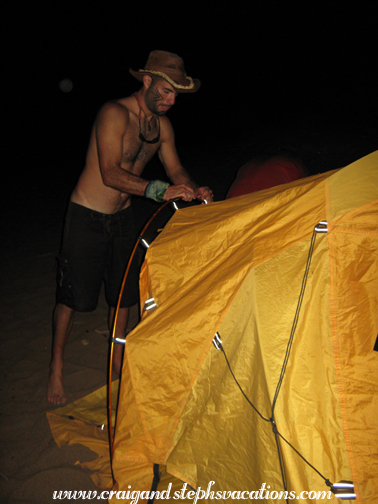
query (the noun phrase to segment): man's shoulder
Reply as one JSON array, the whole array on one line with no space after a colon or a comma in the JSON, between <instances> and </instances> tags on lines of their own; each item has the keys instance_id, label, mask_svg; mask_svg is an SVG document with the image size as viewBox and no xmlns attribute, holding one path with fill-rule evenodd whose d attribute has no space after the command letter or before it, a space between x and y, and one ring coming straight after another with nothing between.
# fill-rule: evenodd
<instances>
[{"instance_id":1,"label":"man's shoulder","mask_svg":"<svg viewBox=\"0 0 378 504\"><path fill-rule=\"evenodd\" d=\"M132 113L123 101L124 100L113 100L107 102L102 106L98 112L96 120L97 127L104 126L111 124L114 126L118 125L118 127L127 127L130 121L130 116Z\"/></svg>"},{"instance_id":2,"label":"man's shoulder","mask_svg":"<svg viewBox=\"0 0 378 504\"><path fill-rule=\"evenodd\" d=\"M163 141L167 140L173 136L174 136L174 132L172 124L170 120L166 116L162 116L160 117L161 131L161 136Z\"/></svg>"},{"instance_id":3,"label":"man's shoulder","mask_svg":"<svg viewBox=\"0 0 378 504\"><path fill-rule=\"evenodd\" d=\"M100 108L98 116L108 115L113 116L122 116L129 117L130 111L126 104L123 100L112 100L107 102Z\"/></svg>"}]
</instances>

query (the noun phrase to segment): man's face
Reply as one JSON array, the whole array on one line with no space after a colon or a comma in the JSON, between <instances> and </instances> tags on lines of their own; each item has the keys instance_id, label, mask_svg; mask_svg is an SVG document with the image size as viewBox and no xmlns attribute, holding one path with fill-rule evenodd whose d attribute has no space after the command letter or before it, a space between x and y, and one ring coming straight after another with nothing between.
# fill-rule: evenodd
<instances>
[{"instance_id":1,"label":"man's face","mask_svg":"<svg viewBox=\"0 0 378 504\"><path fill-rule=\"evenodd\" d=\"M145 95L145 102L149 110L153 113L157 115L162 116L166 114L170 108L174 105L176 97L178 93L173 87L173 86L163 79L152 79L151 84L147 91Z\"/></svg>"}]
</instances>

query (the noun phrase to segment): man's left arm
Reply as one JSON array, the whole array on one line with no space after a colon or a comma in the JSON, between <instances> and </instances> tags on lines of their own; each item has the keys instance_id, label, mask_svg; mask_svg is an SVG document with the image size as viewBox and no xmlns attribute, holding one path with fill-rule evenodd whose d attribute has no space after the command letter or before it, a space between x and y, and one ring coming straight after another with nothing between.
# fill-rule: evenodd
<instances>
[{"instance_id":1,"label":"man's left arm","mask_svg":"<svg viewBox=\"0 0 378 504\"><path fill-rule=\"evenodd\" d=\"M208 203L213 201L213 193L209 187L201 187L196 184L181 164L176 148L173 129L168 119L164 117L164 129L161 136L162 140L158 153L160 161L161 161L169 178L175 185L184 184L192 188L195 194L196 198L202 201L206 200L207 204Z\"/></svg>"}]
</instances>

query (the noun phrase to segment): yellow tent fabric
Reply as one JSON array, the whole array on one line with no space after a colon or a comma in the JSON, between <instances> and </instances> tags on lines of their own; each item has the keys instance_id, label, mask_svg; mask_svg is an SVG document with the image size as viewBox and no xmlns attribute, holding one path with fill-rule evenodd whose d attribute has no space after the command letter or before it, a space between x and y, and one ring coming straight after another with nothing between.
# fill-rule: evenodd
<instances>
[{"instance_id":1,"label":"yellow tent fabric","mask_svg":"<svg viewBox=\"0 0 378 504\"><path fill-rule=\"evenodd\" d=\"M114 491L151 490L154 463L164 466L167 473L195 489L207 487L214 480L213 491L251 491L260 489L264 482L271 491L283 491L276 444L271 423L261 418L245 399L232 376L223 353L211 343L218 331L230 367L245 394L265 419L270 419L272 402L280 375L296 310L314 227L321 221L326 220L328 232L317 234L305 292L286 370L275 408L277 430L329 481L353 480L358 503L378 502L378 353L374 348L378 332L378 151L344 168L238 198L178 211L148 250L141 274L141 302L153 297L158 307L143 314L141 323L129 334L126 346L118 408L113 461ZM280 443L288 490L297 492L328 490L321 476L311 468L281 438ZM272 494L265 502L276 502L276 495Z\"/></svg>"},{"instance_id":2,"label":"yellow tent fabric","mask_svg":"<svg viewBox=\"0 0 378 504\"><path fill-rule=\"evenodd\" d=\"M81 463L80 465L94 471L91 477L95 484L102 489L111 489L113 484L109 444L108 427L108 404L107 399L108 387L104 386L92 393L72 403L47 413L47 417L54 439L59 447L65 444L73 445L80 444L85 446L98 455L97 458L91 461ZM114 427L119 385L119 380L112 381L111 394L112 392L112 424Z\"/></svg>"}]
</instances>

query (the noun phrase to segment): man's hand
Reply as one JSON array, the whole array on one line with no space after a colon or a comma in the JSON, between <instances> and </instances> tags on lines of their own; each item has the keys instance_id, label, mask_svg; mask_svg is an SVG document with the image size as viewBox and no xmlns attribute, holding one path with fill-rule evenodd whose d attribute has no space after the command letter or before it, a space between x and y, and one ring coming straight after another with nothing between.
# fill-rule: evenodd
<instances>
[{"instance_id":1,"label":"man's hand","mask_svg":"<svg viewBox=\"0 0 378 504\"><path fill-rule=\"evenodd\" d=\"M172 185L167 188L164 197L164 201L168 201L181 198L185 201L191 201L196 199L195 191L192 188L185 184L180 184L178 185Z\"/></svg>"},{"instance_id":2,"label":"man's hand","mask_svg":"<svg viewBox=\"0 0 378 504\"><path fill-rule=\"evenodd\" d=\"M208 187L199 187L195 189L195 198L200 200L202 201L206 200L207 203L209 203L213 201L213 194L212 190Z\"/></svg>"}]
</instances>

